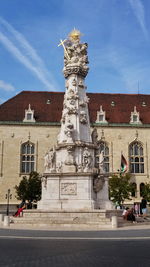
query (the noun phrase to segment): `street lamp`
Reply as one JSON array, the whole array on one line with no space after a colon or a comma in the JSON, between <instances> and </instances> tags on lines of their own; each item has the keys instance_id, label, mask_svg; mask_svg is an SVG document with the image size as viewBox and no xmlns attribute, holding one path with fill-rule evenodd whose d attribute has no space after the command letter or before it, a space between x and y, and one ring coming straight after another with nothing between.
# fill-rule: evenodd
<instances>
[{"instance_id":1,"label":"street lamp","mask_svg":"<svg viewBox=\"0 0 150 267\"><path fill-rule=\"evenodd\" d=\"M7 207L6 214L8 217L9 213L9 201L12 197L12 194L10 194L10 190L9 188L5 198L7 199Z\"/></svg>"}]
</instances>

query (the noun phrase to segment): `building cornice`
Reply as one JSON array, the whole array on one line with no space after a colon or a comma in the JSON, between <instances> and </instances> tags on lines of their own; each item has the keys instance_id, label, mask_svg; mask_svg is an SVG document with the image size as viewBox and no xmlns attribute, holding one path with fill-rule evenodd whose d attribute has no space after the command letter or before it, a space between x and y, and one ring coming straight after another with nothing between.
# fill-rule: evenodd
<instances>
[{"instance_id":1,"label":"building cornice","mask_svg":"<svg viewBox=\"0 0 150 267\"><path fill-rule=\"evenodd\" d=\"M8 121L0 121L0 125L6 125L23 126L35 126L33 127L40 126L59 126L61 125L60 122L30 122ZM107 128L112 127L121 127L138 128L150 128L150 124L137 124L121 123L107 123L109 124L101 123L97 123L95 122L90 124L92 128L93 127L103 127Z\"/></svg>"}]
</instances>

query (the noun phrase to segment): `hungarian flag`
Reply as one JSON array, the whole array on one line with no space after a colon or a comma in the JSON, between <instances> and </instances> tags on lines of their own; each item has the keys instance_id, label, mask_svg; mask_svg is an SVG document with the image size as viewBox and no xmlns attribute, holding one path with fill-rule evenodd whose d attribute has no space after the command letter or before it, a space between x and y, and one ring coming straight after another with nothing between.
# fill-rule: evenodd
<instances>
[{"instance_id":1,"label":"hungarian flag","mask_svg":"<svg viewBox=\"0 0 150 267\"><path fill-rule=\"evenodd\" d=\"M127 171L128 167L127 161L126 160L124 156L122 154L121 157L121 173L123 173Z\"/></svg>"}]
</instances>

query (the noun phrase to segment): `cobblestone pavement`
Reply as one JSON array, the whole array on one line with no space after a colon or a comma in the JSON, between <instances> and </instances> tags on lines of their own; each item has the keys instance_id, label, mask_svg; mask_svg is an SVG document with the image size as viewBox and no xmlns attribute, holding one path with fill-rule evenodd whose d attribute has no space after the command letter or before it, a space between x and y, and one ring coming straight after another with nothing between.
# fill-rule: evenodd
<instances>
[{"instance_id":1,"label":"cobblestone pavement","mask_svg":"<svg viewBox=\"0 0 150 267\"><path fill-rule=\"evenodd\" d=\"M93 232L49 231L42 231L8 230L0 229L0 266L5 267L13 266L16 267L50 267L82 267L86 266L95 267L112 266L145 267L150 266L150 255L149 251L150 243L150 230L138 230L116 231L97 231Z\"/></svg>"},{"instance_id":2,"label":"cobblestone pavement","mask_svg":"<svg viewBox=\"0 0 150 267\"><path fill-rule=\"evenodd\" d=\"M109 240L105 241L95 240L96 241L90 240L91 241L83 240L39 240L41 241L33 240L12 240L0 239L0 266L6 267L4 266L29 267L31 266L36 267L48 267L46 266L55 267L60 266L64 267L97 266L133 266L146 266L144 267L150 266L150 262L149 249L150 241L115 241Z\"/></svg>"}]
</instances>

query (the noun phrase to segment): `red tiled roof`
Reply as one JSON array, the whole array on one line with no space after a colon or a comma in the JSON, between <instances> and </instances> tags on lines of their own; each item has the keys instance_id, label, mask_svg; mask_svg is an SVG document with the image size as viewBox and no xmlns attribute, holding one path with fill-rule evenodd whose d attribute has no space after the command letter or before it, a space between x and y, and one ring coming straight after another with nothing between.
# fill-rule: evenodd
<instances>
[{"instance_id":1,"label":"red tiled roof","mask_svg":"<svg viewBox=\"0 0 150 267\"><path fill-rule=\"evenodd\" d=\"M25 116L25 109L28 109L29 103L34 111L36 122L60 122L61 117L62 113L64 92L54 92L32 91L23 91L6 102L0 105L0 121L15 121L22 122ZM95 122L97 117L97 113L100 109L100 104L106 113L106 120L110 123L129 123L130 121L131 112L134 110L134 106L136 106L137 111L140 112L140 119L143 124L147 124L150 123L150 95L144 95L118 94L96 93L87 93L88 97L90 98L89 105L90 121ZM47 100L50 100L50 104L47 104ZM112 101L114 102L114 106L111 105ZM144 102L147 106L142 106Z\"/></svg>"}]
</instances>

